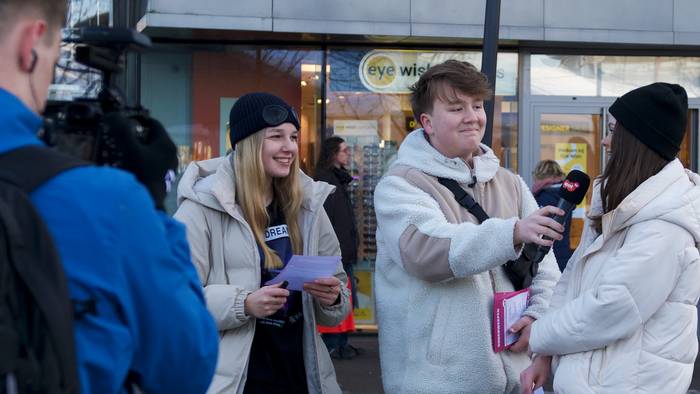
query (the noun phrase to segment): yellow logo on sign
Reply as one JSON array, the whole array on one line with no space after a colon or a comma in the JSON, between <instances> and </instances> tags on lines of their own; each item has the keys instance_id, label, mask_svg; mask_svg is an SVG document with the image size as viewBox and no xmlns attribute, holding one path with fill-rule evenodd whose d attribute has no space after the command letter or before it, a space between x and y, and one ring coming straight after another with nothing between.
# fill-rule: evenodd
<instances>
[{"instance_id":1,"label":"yellow logo on sign","mask_svg":"<svg viewBox=\"0 0 700 394\"><path fill-rule=\"evenodd\" d=\"M380 54L376 54L378 55L366 57L363 62L361 76L364 82L372 87L381 89L390 86L396 79L399 70L394 60L386 55Z\"/></svg>"}]
</instances>

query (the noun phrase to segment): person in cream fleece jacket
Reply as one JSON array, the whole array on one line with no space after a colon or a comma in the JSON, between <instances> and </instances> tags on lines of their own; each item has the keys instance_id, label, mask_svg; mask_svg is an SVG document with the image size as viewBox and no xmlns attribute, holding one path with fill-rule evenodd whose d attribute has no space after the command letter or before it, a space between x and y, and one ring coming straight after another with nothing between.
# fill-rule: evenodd
<instances>
[{"instance_id":1,"label":"person in cream fleece jacket","mask_svg":"<svg viewBox=\"0 0 700 394\"><path fill-rule=\"evenodd\" d=\"M524 316L512 327L522 335L510 351L494 354L491 344L491 322L494 292L515 289L501 265L518 257L525 242L551 246L552 241L541 239L542 234L558 241L563 227L547 216L564 213L555 207L538 208L537 203L521 178L502 167L491 149L481 143L486 123L483 102L491 93L485 76L468 63L451 60L428 69L413 88L412 101L414 114L424 128L411 132L402 143L397 159L375 190L378 253L375 272L380 354L384 389L388 393L513 393L519 390L518 375L530 362L524 351L527 347L530 324L547 309L552 290L560 275L553 253L549 253L542 262L530 288L531 300ZM456 180L484 209L491 218L481 223L456 201L452 193L438 182L437 176Z\"/></svg>"}]
</instances>

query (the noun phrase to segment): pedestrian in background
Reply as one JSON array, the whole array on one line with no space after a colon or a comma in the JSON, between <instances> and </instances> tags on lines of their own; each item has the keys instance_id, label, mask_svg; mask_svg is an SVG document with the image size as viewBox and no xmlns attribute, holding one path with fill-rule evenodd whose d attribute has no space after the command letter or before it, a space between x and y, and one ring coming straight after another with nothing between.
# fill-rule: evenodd
<instances>
[{"instance_id":1,"label":"pedestrian in background","mask_svg":"<svg viewBox=\"0 0 700 394\"><path fill-rule=\"evenodd\" d=\"M319 159L316 166L316 180L326 182L336 187L335 191L329 195L324 204L325 211L328 215L340 244L343 263L343 267L349 278L348 285L351 291L353 308L357 307L356 285L354 277L354 267L357 262L358 236L354 210L349 194L348 187L353 179L347 168L351 160L350 148L342 138L333 135L322 143ZM329 350L331 357L336 358L351 359L362 351L348 343L348 333L356 330L352 312L346 319L337 326L333 327L320 326L319 330L323 333L323 339Z\"/></svg>"},{"instance_id":2,"label":"pedestrian in background","mask_svg":"<svg viewBox=\"0 0 700 394\"><path fill-rule=\"evenodd\" d=\"M316 182L300 171L298 153L299 121L293 109L279 97L266 93L250 93L239 98L230 111L230 138L234 151L228 156L189 164L178 187L179 208L175 215L186 224L193 257L209 306L220 332L220 355L216 374L208 392L218 393L340 393L332 363L316 327L316 323L333 326L342 321L350 310L349 293L345 285L347 278L339 262L335 275L305 284L303 292L284 289L280 284L266 286L266 282L274 278L294 254L313 256L339 256L340 248L331 224L323 208L323 203L333 188L326 183Z\"/></svg>"},{"instance_id":3,"label":"pedestrian in background","mask_svg":"<svg viewBox=\"0 0 700 394\"><path fill-rule=\"evenodd\" d=\"M548 206L558 206L560 190L565 174L557 162L553 160L542 160L537 165L533 173L534 183L532 187L532 192L537 202L540 207ZM553 249L560 271L563 271L572 253L570 246L570 231L572 211L568 211L563 225L565 230L562 234L562 239L554 242Z\"/></svg>"},{"instance_id":4,"label":"pedestrian in background","mask_svg":"<svg viewBox=\"0 0 700 394\"><path fill-rule=\"evenodd\" d=\"M609 109L617 121L610 143L610 159L595 186L591 211L586 219L582 240L566 268L552 298L550 309L532 325L529 348L537 354L532 365L521 374L523 393L529 393L547 381L551 365L554 376L554 390L558 393L686 393L691 382L698 347L696 305L700 296L700 254L696 246L700 241L700 176L685 169L677 157L685 132L688 107L686 91L679 84L655 83L631 91L616 100Z\"/></svg>"}]
</instances>

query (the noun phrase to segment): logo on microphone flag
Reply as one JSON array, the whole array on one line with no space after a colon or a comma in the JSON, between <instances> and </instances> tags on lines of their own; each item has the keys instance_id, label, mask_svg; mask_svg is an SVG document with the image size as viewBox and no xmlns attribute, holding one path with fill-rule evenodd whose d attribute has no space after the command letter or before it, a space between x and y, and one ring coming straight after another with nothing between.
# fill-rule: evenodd
<instances>
[{"instance_id":1,"label":"logo on microphone flag","mask_svg":"<svg viewBox=\"0 0 700 394\"><path fill-rule=\"evenodd\" d=\"M568 180L565 180L563 183L562 187L568 191L569 192L573 192L578 189L580 185L579 182L572 182Z\"/></svg>"}]
</instances>

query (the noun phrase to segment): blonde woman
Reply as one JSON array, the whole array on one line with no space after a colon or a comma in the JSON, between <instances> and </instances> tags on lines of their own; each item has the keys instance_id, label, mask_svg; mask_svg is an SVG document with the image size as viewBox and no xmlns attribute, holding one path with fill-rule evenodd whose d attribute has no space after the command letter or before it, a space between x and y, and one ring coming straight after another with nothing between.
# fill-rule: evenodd
<instances>
[{"instance_id":1,"label":"blonde woman","mask_svg":"<svg viewBox=\"0 0 700 394\"><path fill-rule=\"evenodd\" d=\"M305 284L303 292L286 290L279 285L267 286L263 285L281 270L293 254L316 255L340 255L340 248L332 226L323 208L323 203L334 188L326 183L315 182L300 171L298 157L299 122L292 108L280 98L266 93L251 93L241 97L231 109L230 123L233 151L229 156L190 164L181 180L178 192L179 209L174 216L186 224L193 259L203 286L209 309L217 323L220 334L219 358L215 377L209 389L213 393L340 393L328 352L316 331L316 324L332 326L341 322L349 312L347 278L339 262L335 276Z\"/></svg>"}]
</instances>

